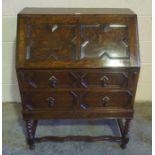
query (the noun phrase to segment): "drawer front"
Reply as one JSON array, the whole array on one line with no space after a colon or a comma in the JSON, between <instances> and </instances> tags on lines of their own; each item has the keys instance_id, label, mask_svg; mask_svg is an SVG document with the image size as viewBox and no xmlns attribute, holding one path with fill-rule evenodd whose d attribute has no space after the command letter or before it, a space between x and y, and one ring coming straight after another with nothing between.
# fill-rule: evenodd
<instances>
[{"instance_id":1,"label":"drawer front","mask_svg":"<svg viewBox=\"0 0 155 155\"><path fill-rule=\"evenodd\" d=\"M25 88L37 89L38 88L49 88L53 89L58 88L70 88L72 85L73 81L71 77L70 75L69 77L69 72L65 72L60 70L61 71L54 71L50 70L46 71L39 71L33 70L35 71L20 71L19 73L19 77L22 82L22 87Z\"/></svg>"},{"instance_id":2,"label":"drawer front","mask_svg":"<svg viewBox=\"0 0 155 155\"><path fill-rule=\"evenodd\" d=\"M24 100L24 108L31 111L32 110L69 110L73 108L74 100L74 99L71 93L69 92L43 92L39 91L41 92L25 92L23 96Z\"/></svg>"},{"instance_id":3,"label":"drawer front","mask_svg":"<svg viewBox=\"0 0 155 155\"><path fill-rule=\"evenodd\" d=\"M84 109L88 109L99 108L103 109L108 108L132 108L132 98L133 94L129 91L123 91L119 92L117 91L115 92L87 92L82 94L83 99L80 105L80 108Z\"/></svg>"},{"instance_id":4,"label":"drawer front","mask_svg":"<svg viewBox=\"0 0 155 155\"><path fill-rule=\"evenodd\" d=\"M99 108L99 109L118 108L132 108L132 93L128 91L123 91L119 92L117 91L113 92L95 91L97 92L91 91L62 91L46 92L38 91L36 92L25 92L23 96L24 96L24 106L29 110L46 110L44 109L51 110L89 110Z\"/></svg>"},{"instance_id":5,"label":"drawer front","mask_svg":"<svg viewBox=\"0 0 155 155\"><path fill-rule=\"evenodd\" d=\"M84 81L89 88L98 88L96 87L105 88L126 88L128 84L128 73L127 71L119 72L108 71L100 70L94 70L96 71L92 71L88 72L90 71L87 72L86 70L85 74L83 72L83 76L84 74L86 76L82 79L84 79Z\"/></svg>"},{"instance_id":6,"label":"drawer front","mask_svg":"<svg viewBox=\"0 0 155 155\"><path fill-rule=\"evenodd\" d=\"M31 71L33 70L21 71L19 72L19 76L22 82L21 83L23 88L30 88L34 89L41 88L48 88L52 89L61 88L107 88L127 88L128 84L128 72L126 71L115 72L113 71L105 71L101 69L97 70L50 70L45 70L47 71L40 70L36 71L38 70Z\"/></svg>"}]
</instances>

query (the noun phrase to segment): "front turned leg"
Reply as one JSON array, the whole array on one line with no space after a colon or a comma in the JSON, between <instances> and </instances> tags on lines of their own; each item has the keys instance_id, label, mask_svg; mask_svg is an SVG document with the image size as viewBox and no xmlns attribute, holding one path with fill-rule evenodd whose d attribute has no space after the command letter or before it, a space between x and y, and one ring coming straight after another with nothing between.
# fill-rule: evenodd
<instances>
[{"instance_id":1,"label":"front turned leg","mask_svg":"<svg viewBox=\"0 0 155 155\"><path fill-rule=\"evenodd\" d=\"M120 147L123 149L125 149L127 144L129 141L128 134L130 125L131 119L125 119L125 121L122 134L122 141Z\"/></svg>"},{"instance_id":2,"label":"front turned leg","mask_svg":"<svg viewBox=\"0 0 155 155\"><path fill-rule=\"evenodd\" d=\"M27 142L31 150L33 150L35 147L35 143L34 145L35 142L34 141L35 133L38 121L36 120L27 120L25 121L26 125L27 137Z\"/></svg>"}]
</instances>

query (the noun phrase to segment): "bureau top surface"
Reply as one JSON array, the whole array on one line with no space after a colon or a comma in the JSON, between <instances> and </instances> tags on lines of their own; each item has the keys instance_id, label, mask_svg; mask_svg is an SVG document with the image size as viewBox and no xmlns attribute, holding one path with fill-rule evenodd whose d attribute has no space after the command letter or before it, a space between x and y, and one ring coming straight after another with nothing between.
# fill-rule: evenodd
<instances>
[{"instance_id":1,"label":"bureau top surface","mask_svg":"<svg viewBox=\"0 0 155 155\"><path fill-rule=\"evenodd\" d=\"M38 15L45 14L43 15L48 14L46 15L55 14L61 15L67 14L65 15L69 14L67 15L74 14L97 14L114 15L134 15L135 13L131 10L127 8L25 8L18 14L24 14L22 15L27 14L25 15L29 14Z\"/></svg>"}]
</instances>

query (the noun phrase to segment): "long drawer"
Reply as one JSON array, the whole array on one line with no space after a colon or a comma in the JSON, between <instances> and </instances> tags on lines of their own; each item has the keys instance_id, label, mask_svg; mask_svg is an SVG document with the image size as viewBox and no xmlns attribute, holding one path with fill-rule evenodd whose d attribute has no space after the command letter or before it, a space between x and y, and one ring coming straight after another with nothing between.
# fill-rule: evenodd
<instances>
[{"instance_id":1,"label":"long drawer","mask_svg":"<svg viewBox=\"0 0 155 155\"><path fill-rule=\"evenodd\" d=\"M34 91L27 92L27 91L23 93L23 101L25 111L26 109L30 111L37 110L89 110L99 108L99 109L118 108L132 108L132 104L133 94L129 91L36 91L38 92Z\"/></svg>"},{"instance_id":2,"label":"long drawer","mask_svg":"<svg viewBox=\"0 0 155 155\"><path fill-rule=\"evenodd\" d=\"M111 89L120 88L126 88L128 87L129 73L127 70L119 70L115 71L99 69L93 69L95 70L89 69L84 69L78 70L79 69L75 70L22 70L18 72L18 75L20 79L21 83L21 87L24 89L39 89L37 88L45 89L43 88L53 89L74 88L85 88L83 89L90 88L113 88Z\"/></svg>"}]
</instances>

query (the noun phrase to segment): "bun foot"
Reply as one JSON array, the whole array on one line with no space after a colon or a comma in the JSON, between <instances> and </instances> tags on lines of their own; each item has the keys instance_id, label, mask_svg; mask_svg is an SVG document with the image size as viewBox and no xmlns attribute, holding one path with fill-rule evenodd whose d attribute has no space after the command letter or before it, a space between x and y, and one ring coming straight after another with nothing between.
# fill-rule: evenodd
<instances>
[{"instance_id":1,"label":"bun foot","mask_svg":"<svg viewBox=\"0 0 155 155\"><path fill-rule=\"evenodd\" d=\"M120 146L122 149L125 149L128 142L129 142L129 138L127 136L126 138L122 140L122 142Z\"/></svg>"},{"instance_id":2,"label":"bun foot","mask_svg":"<svg viewBox=\"0 0 155 155\"><path fill-rule=\"evenodd\" d=\"M34 140L27 139L27 144L29 145L29 149L32 150L34 150L35 146L34 142L32 141Z\"/></svg>"},{"instance_id":3,"label":"bun foot","mask_svg":"<svg viewBox=\"0 0 155 155\"><path fill-rule=\"evenodd\" d=\"M29 149L32 150L36 149L35 148L35 144L31 144L30 146L29 144Z\"/></svg>"},{"instance_id":4,"label":"bun foot","mask_svg":"<svg viewBox=\"0 0 155 155\"><path fill-rule=\"evenodd\" d=\"M126 143L125 145L124 143L119 146L123 149L127 148L126 147Z\"/></svg>"}]
</instances>

